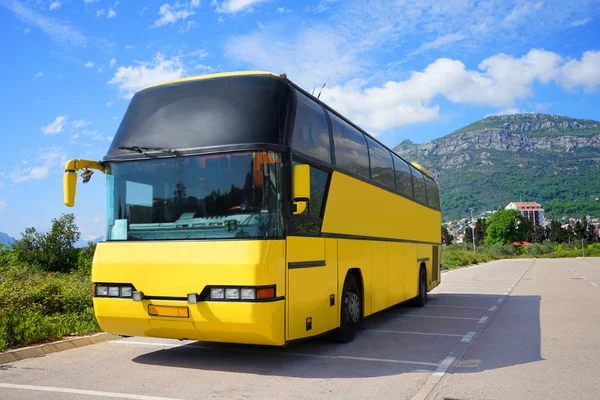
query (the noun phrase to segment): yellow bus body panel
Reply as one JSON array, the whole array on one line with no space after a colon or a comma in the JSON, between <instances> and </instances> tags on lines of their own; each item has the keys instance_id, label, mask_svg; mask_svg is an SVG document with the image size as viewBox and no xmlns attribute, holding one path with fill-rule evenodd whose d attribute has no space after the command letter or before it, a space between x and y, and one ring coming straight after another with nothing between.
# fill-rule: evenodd
<instances>
[{"instance_id":1,"label":"yellow bus body panel","mask_svg":"<svg viewBox=\"0 0 600 400\"><path fill-rule=\"evenodd\" d=\"M367 316L386 308L417 296L420 264L425 264L428 278L428 290L432 289L439 284L439 278L432 276L433 250L441 243L441 213L403 197L335 170L332 175L322 230L328 234L339 235L338 244L338 292L341 296L345 278L350 269L359 269L363 283L363 315Z\"/></svg>"},{"instance_id":2,"label":"yellow bus body panel","mask_svg":"<svg viewBox=\"0 0 600 400\"><path fill-rule=\"evenodd\" d=\"M283 298L286 292L285 269L285 240L250 240L246 241L215 241L113 242L99 243L95 254L91 281L98 283L129 283L149 297L186 298L188 293L199 293L208 285L241 286L276 285L276 297L282 299L278 301L262 302L219 302L203 301L193 305L184 300L147 300L137 303L130 299L95 298L94 304L96 316L101 328L106 332L129 336L147 336L227 342L281 345L285 343L285 307ZM189 318L181 318L149 316L148 309L149 304L189 307Z\"/></svg>"}]
</instances>

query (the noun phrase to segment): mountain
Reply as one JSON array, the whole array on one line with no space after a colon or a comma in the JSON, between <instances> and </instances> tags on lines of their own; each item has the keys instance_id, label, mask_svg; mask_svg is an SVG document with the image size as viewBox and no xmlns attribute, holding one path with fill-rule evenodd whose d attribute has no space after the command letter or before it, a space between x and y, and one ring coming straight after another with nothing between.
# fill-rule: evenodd
<instances>
[{"instance_id":1,"label":"mountain","mask_svg":"<svg viewBox=\"0 0 600 400\"><path fill-rule=\"evenodd\" d=\"M600 215L600 122L538 113L529 113L499 116L490 116L433 141L419 144L406 140L393 149L408 161L415 161L432 171L439 183L442 201L443 220L449 220L468 216L471 206L475 214L503 208L511 201L535 201L543 205L547 217L556 218L564 216Z\"/></svg>"},{"instance_id":2,"label":"mountain","mask_svg":"<svg viewBox=\"0 0 600 400\"><path fill-rule=\"evenodd\" d=\"M0 245L11 245L17 240L5 233L1 232L0 233Z\"/></svg>"}]
</instances>

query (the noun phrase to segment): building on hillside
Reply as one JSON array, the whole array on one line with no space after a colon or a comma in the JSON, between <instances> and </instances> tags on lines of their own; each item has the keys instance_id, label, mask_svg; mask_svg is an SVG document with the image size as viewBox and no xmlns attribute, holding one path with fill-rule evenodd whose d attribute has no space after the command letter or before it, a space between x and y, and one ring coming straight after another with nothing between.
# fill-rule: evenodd
<instances>
[{"instance_id":1,"label":"building on hillside","mask_svg":"<svg viewBox=\"0 0 600 400\"><path fill-rule=\"evenodd\" d=\"M504 209L512 209L520 211L521 215L526 219L532 224L540 226L544 226L545 222L544 217L544 210L542 209L540 204L533 202L510 202Z\"/></svg>"}]
</instances>

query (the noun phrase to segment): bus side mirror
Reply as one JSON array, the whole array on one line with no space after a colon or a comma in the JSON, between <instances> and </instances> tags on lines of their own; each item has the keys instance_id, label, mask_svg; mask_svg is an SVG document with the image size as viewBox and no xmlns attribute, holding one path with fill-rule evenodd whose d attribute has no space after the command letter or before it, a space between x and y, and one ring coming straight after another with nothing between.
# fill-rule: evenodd
<instances>
[{"instance_id":1,"label":"bus side mirror","mask_svg":"<svg viewBox=\"0 0 600 400\"><path fill-rule=\"evenodd\" d=\"M292 198L294 207L293 208L293 214L302 214L306 209L310 200L310 166L305 164L298 164L293 166L293 181Z\"/></svg>"},{"instance_id":2,"label":"bus side mirror","mask_svg":"<svg viewBox=\"0 0 600 400\"><path fill-rule=\"evenodd\" d=\"M74 207L76 189L77 173L76 171L65 171L63 179L64 200L64 204L69 207Z\"/></svg>"},{"instance_id":3,"label":"bus side mirror","mask_svg":"<svg viewBox=\"0 0 600 400\"><path fill-rule=\"evenodd\" d=\"M93 172L90 169L98 170L104 173L106 169L104 165L100 162L87 160L76 159L67 161L65 166L65 170L63 178L63 188L64 204L69 207L74 207L77 178L77 171L81 169L86 169L82 174L83 182L85 183L89 181Z\"/></svg>"}]
</instances>

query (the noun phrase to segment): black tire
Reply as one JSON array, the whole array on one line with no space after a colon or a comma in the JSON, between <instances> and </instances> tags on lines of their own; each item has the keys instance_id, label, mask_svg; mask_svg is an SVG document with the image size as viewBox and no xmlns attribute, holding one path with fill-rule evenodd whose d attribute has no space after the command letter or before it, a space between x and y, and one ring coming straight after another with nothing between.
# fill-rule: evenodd
<instances>
[{"instance_id":1,"label":"black tire","mask_svg":"<svg viewBox=\"0 0 600 400\"><path fill-rule=\"evenodd\" d=\"M425 269L421 267L419 278L419 289L417 297L414 299L413 304L416 307L422 307L426 305L427 299L427 279Z\"/></svg>"},{"instance_id":2,"label":"black tire","mask_svg":"<svg viewBox=\"0 0 600 400\"><path fill-rule=\"evenodd\" d=\"M331 338L336 342L345 343L351 342L355 337L359 329L362 317L362 296L355 279L351 273L346 276L342 294L340 317L340 327L332 332Z\"/></svg>"}]
</instances>

